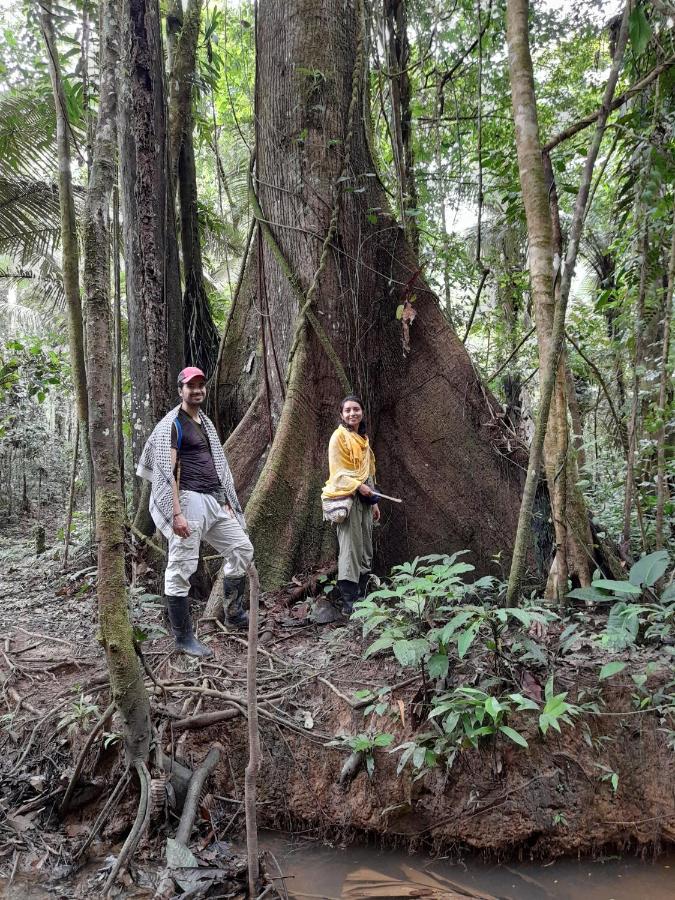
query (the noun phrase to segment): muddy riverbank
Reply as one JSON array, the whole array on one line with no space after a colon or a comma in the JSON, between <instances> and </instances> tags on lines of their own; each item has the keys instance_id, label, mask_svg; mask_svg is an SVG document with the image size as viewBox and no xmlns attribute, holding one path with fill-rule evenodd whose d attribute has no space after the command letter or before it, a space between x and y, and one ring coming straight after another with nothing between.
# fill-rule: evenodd
<instances>
[{"instance_id":1,"label":"muddy riverbank","mask_svg":"<svg viewBox=\"0 0 675 900\"><path fill-rule=\"evenodd\" d=\"M263 599L266 640L259 653L259 699L263 760L258 782L259 824L348 848L375 841L378 847L458 859L477 853L495 863L521 861L549 863L562 857L625 855L653 859L675 843L675 756L669 744L673 657L660 646L633 647L624 654L640 684L623 672L599 687L598 670L606 656L590 634L560 652L560 634L551 629L541 647L559 690L585 711L543 736L535 718L517 715L508 721L529 744L525 749L502 735L473 747L460 747L451 766L437 765L420 774L407 765L398 773L402 745L430 729L421 673L400 666L392 655L363 659L366 642L357 623L319 627L306 622L307 603L294 586ZM35 559L30 536L15 530L6 536L0 582L3 639L0 666L4 705L0 753L0 872L6 886L11 876L75 881L90 852L102 860L130 829L137 801L132 783L88 852L75 858L124 769L114 716L86 752L72 809L62 820L56 809L76 761L109 697L104 659L96 641L95 568L83 552L75 555L67 573L48 554ZM246 643L214 626L206 637L216 655L203 663L175 655L163 631L160 600L140 582L132 593L135 620L147 632L142 652L162 687L149 683L159 746L191 769L196 767L214 744L221 748L221 761L208 783L192 845L203 866L220 864L227 843L241 836L243 825L243 777L247 757L244 692ZM147 891L177 822L169 803L155 808L150 832L133 865L127 890ZM477 683L489 666L490 649L477 642L448 676L448 683ZM342 774L357 736L390 735L388 746L373 746L370 774L363 754L347 778ZM535 664L513 671L521 690L540 698L545 678ZM375 698L387 686L386 704L369 704L358 691L368 690Z\"/></svg>"}]
</instances>

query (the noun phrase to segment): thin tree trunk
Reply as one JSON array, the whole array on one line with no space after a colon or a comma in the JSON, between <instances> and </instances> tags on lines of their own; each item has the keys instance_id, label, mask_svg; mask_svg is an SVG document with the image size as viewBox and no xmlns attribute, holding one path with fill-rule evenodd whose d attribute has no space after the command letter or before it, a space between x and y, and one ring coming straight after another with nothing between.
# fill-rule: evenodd
<instances>
[{"instance_id":1,"label":"thin tree trunk","mask_svg":"<svg viewBox=\"0 0 675 900\"><path fill-rule=\"evenodd\" d=\"M194 125L193 106L193 87L196 76L196 62L202 4L202 0L188 0L184 12L181 2L173 2L167 17L167 30L170 53L169 115L169 147L172 175L172 184L178 188L180 232L184 280L183 319L185 357L191 364L199 366L209 379L214 370L218 356L219 338L212 317L207 293L204 284L197 202L197 182L193 136Z\"/></svg>"},{"instance_id":2,"label":"thin tree trunk","mask_svg":"<svg viewBox=\"0 0 675 900\"><path fill-rule=\"evenodd\" d=\"M514 121L520 178L526 214L530 247L530 274L536 307L550 307L554 300L552 272L553 253L551 223L539 135L532 63L529 46L528 0L507 0L507 36ZM588 151L581 182L576 198L560 292L559 302L555 306L549 340L540 346L540 405L531 448L525 487L521 506L507 593L507 603L513 606L517 601L524 570L536 490L543 454L546 431L565 333L565 315L590 189L593 170L606 124L627 40L629 7L625 8L594 137Z\"/></svg>"},{"instance_id":3,"label":"thin tree trunk","mask_svg":"<svg viewBox=\"0 0 675 900\"><path fill-rule=\"evenodd\" d=\"M544 463L551 502L556 541L556 554L547 583L546 597L562 602L568 590L568 577L573 576L582 587L590 584L593 554L593 542L584 498L578 486L579 476L576 457L570 450L570 438L568 413L574 405L578 418L578 410L574 386L564 346L561 353L544 445ZM542 159L547 187L552 228L554 268L559 270L564 253L556 184L550 158L545 152ZM540 345L547 341L552 329L553 322L548 309L537 309L536 321L539 333L543 332ZM556 277L554 287L554 308L560 301L561 279Z\"/></svg>"},{"instance_id":4,"label":"thin tree trunk","mask_svg":"<svg viewBox=\"0 0 675 900\"><path fill-rule=\"evenodd\" d=\"M131 383L131 424L133 460L136 464L149 433L176 397L176 375L184 364L181 291L173 198L170 185L162 43L158 0L122 0L122 47L119 114L120 196L123 220L126 295L129 326L129 352Z\"/></svg>"},{"instance_id":5,"label":"thin tree trunk","mask_svg":"<svg viewBox=\"0 0 675 900\"><path fill-rule=\"evenodd\" d=\"M247 701L249 758L245 773L245 810L249 897L257 897L259 890L259 876L258 843L256 808L256 793L257 777L261 762L261 752L257 705L258 616L259 608L259 579L255 565L251 564L249 569L250 601L247 660Z\"/></svg>"},{"instance_id":6,"label":"thin tree trunk","mask_svg":"<svg viewBox=\"0 0 675 900\"><path fill-rule=\"evenodd\" d=\"M90 382L90 434L96 494L98 558L98 601L101 638L108 664L112 696L124 723L126 753L130 762L145 762L149 754L150 732L150 708L140 663L134 647L126 596L124 550L124 508L113 419L113 390L110 376L113 366L110 278L111 273L109 208L115 177L117 91L115 67L119 54L118 0L106 0L102 10L100 97L91 173L84 218L84 279L87 315L86 319Z\"/></svg>"},{"instance_id":7,"label":"thin tree trunk","mask_svg":"<svg viewBox=\"0 0 675 900\"><path fill-rule=\"evenodd\" d=\"M67 567L69 551L74 502L79 446L80 423L78 419L76 425L75 436L73 448L73 457L69 487L68 501L66 519L64 530L64 541L63 570Z\"/></svg>"},{"instance_id":8,"label":"thin tree trunk","mask_svg":"<svg viewBox=\"0 0 675 900\"><path fill-rule=\"evenodd\" d=\"M71 168L70 126L67 115L67 105L63 87L52 10L52 0L41 0L39 5L41 30L47 51L47 60L54 100L56 116L56 137L59 168L59 192L62 256L61 265L64 291L68 316L68 336L77 414L80 423L85 459L90 467L90 458L88 428L88 404L82 309L79 280L79 256L76 217Z\"/></svg>"},{"instance_id":9,"label":"thin tree trunk","mask_svg":"<svg viewBox=\"0 0 675 900\"><path fill-rule=\"evenodd\" d=\"M655 522L655 544L657 549L664 548L664 513L669 494L666 470L666 421L668 389L672 381L672 373L670 363L670 346L671 324L673 312L673 296L675 280L675 215L673 217L670 256L664 306L663 331L658 403L659 429L657 435L657 500Z\"/></svg>"},{"instance_id":10,"label":"thin tree trunk","mask_svg":"<svg viewBox=\"0 0 675 900\"><path fill-rule=\"evenodd\" d=\"M113 355L114 411L114 427L117 445L118 462L120 471L120 482L122 486L123 501L125 497L124 437L123 433L122 344L122 311L120 249L119 234L120 230L119 205L119 190L117 182L113 190L112 248L113 258L113 283L114 287L113 320L114 351Z\"/></svg>"},{"instance_id":11,"label":"thin tree trunk","mask_svg":"<svg viewBox=\"0 0 675 900\"><path fill-rule=\"evenodd\" d=\"M638 435L638 425L640 405L640 389L641 381L640 372L643 361L643 340L645 301L646 297L649 244L649 228L645 217L641 245L641 256L640 279L636 301L634 329L633 389L630 415L628 423L628 443L624 492L623 523L621 539L621 547L624 558L631 558L631 527L633 502L638 500L635 484L635 460ZM644 531L642 532L643 547L646 551Z\"/></svg>"}]
</instances>

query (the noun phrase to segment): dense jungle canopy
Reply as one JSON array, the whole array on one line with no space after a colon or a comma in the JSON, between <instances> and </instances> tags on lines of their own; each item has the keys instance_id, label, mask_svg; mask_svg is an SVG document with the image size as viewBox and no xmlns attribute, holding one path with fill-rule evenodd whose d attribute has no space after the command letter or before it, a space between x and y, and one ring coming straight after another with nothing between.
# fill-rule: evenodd
<instances>
[{"instance_id":1,"label":"dense jungle canopy","mask_svg":"<svg viewBox=\"0 0 675 900\"><path fill-rule=\"evenodd\" d=\"M56 523L60 558L97 551L99 626L110 672L112 699L123 719L127 755L144 781L152 734L144 671L127 610L127 581L161 574L162 539L148 516L148 495L134 473L144 444L156 423L176 404L176 375L184 365L200 366L208 377L208 411L226 451L245 512L263 591L333 574L335 532L322 518L319 494L327 475L326 450L344 394L362 396L382 490L404 501L386 505L375 537L379 573L420 555L461 553L480 575L498 579L510 610L534 593L561 611L570 600L603 599L603 583L617 586L643 556L665 561L675 548L675 403L672 330L675 271L675 8L669 0L578 0L257 0L0 0L0 506L7 525ZM202 562L200 592L208 596L214 578Z\"/></svg>"},{"instance_id":2,"label":"dense jungle canopy","mask_svg":"<svg viewBox=\"0 0 675 900\"><path fill-rule=\"evenodd\" d=\"M111 255L94 265L109 266L111 424L132 517L140 495L132 470L151 427L173 402L175 372L186 362L202 366L210 378L210 404L249 509L263 581L271 586L331 556L333 542L316 501L337 400L347 387L364 394L384 487L405 497L404 508L388 512L377 541L383 565L424 551L471 549L486 572L495 553L508 565L560 278L538 297L528 271L542 226L525 221L528 187L519 181L503 4L351 4L346 13L327 3L263 6L193 2L164 7L132 2L122 7L114 79L117 140L107 163L115 168L104 214ZM538 548L526 561L542 577L557 559L548 589L558 596L568 581L588 585L595 564L611 565L597 550L599 532L627 558L670 542L672 457L669 264L672 240L672 10L660 4L635 4L583 220L545 449L546 488L540 489ZM5 8L1 47L4 87L0 96L2 304L2 473L8 515L35 501L39 482L47 503L65 496L78 418L85 461L88 386L82 322L84 215L92 182L103 80L102 9L90 4L30 4ZM553 223L549 251L558 272L569 241L574 205L619 31L622 13L603 4L539 4L528 11L536 109ZM75 521L86 515L85 466L76 467Z\"/></svg>"}]
</instances>

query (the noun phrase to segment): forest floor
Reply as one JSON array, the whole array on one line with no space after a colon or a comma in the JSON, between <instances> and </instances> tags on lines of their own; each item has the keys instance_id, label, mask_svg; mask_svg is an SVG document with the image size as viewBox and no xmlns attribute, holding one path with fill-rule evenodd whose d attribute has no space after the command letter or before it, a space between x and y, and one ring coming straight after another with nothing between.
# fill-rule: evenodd
<instances>
[{"instance_id":1,"label":"forest floor","mask_svg":"<svg viewBox=\"0 0 675 900\"><path fill-rule=\"evenodd\" d=\"M258 780L258 825L339 843L368 838L389 845L437 853L476 851L493 858L548 859L617 849L652 855L675 841L675 755L671 747L673 722L663 711L664 693L672 692L672 653L661 644L634 646L618 655L630 668L599 685L598 670L609 657L593 637L602 627L602 614L582 613L586 630L560 647L565 621L550 629L541 650L545 665L520 665L513 671L514 689L541 702L548 668L554 667L556 691L568 691L568 700L592 705L570 724L541 736L534 719L513 722L529 742L526 750L504 737L460 749L451 768L432 766L417 776L407 766L397 775L400 754L390 750L429 732L421 672L402 668L392 655L363 659L366 641L357 622L319 626L307 622L308 603L294 583L285 590L262 598L264 644L259 649L259 700L263 764ZM104 656L96 640L96 570L90 555L80 550L63 573L54 532L48 534L47 553L37 558L29 527L5 526L0 561L0 688L4 706L0 747L0 888L8 896L84 896L98 892L135 814L137 799L129 787L87 852L76 856L124 769L114 717L106 721L86 758L68 814L61 818L56 808L87 738L110 701ZM213 625L204 638L214 650L214 658L201 662L174 654L163 630L160 598L140 587L132 591L135 621L146 631L142 652L161 688L149 681L154 720L164 752L194 769L214 744L221 748L221 761L208 782L191 848L204 868L202 880L182 883L200 897L217 878L221 895L242 896L245 861L230 842L242 837L244 772L248 756L245 713L246 640ZM176 818L164 801L154 806L152 826L119 890L126 896L152 896L163 867L164 843L175 832ZM474 684L490 670L491 651L479 641L451 672L449 684ZM376 708L355 691L369 689L374 697L386 685L386 703ZM359 756L352 752L358 736L372 742ZM381 733L392 735L390 748L371 745ZM372 755L373 773L366 772L367 755ZM343 773L348 758L357 765ZM12 895L12 882L23 887ZM163 790L166 778L154 779Z\"/></svg>"}]
</instances>

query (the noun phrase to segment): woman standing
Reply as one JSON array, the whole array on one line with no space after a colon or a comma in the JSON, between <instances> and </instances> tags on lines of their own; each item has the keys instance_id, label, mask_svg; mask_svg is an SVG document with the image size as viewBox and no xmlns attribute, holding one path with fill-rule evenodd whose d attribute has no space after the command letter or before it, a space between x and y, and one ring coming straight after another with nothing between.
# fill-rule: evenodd
<instances>
[{"instance_id":1,"label":"woman standing","mask_svg":"<svg viewBox=\"0 0 675 900\"><path fill-rule=\"evenodd\" d=\"M340 424L331 437L329 444L329 477L322 492L322 500L335 500L341 498L352 497L351 509L346 519L336 525L339 548L338 565L338 585L341 595L343 613L348 616L352 614L354 602L365 593L373 559L372 536L373 521L379 521L380 512L374 487L375 469L375 458L369 442L363 417L363 404L360 398L350 394L342 401L340 409Z\"/></svg>"}]
</instances>

